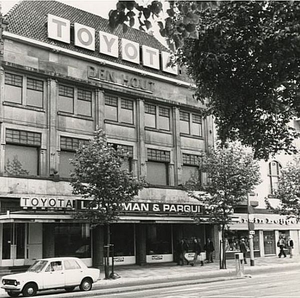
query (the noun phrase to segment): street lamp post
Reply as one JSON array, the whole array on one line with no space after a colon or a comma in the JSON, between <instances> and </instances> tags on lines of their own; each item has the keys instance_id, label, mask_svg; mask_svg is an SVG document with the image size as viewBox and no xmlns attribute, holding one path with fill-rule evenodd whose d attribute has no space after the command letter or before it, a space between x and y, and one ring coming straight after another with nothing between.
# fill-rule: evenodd
<instances>
[{"instance_id":1,"label":"street lamp post","mask_svg":"<svg viewBox=\"0 0 300 298\"><path fill-rule=\"evenodd\" d=\"M247 198L247 202L248 224L249 240L250 258L250 266L254 266L254 251L253 238L254 233L255 235L254 226L254 219L253 208L251 205L249 195L248 193Z\"/></svg>"}]
</instances>

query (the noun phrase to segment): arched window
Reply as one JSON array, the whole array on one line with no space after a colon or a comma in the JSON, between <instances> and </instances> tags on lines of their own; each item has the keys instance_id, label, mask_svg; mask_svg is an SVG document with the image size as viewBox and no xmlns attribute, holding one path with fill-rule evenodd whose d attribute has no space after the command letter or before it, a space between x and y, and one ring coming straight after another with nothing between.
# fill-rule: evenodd
<instances>
[{"instance_id":1,"label":"arched window","mask_svg":"<svg viewBox=\"0 0 300 298\"><path fill-rule=\"evenodd\" d=\"M278 188L278 182L281 170L281 165L276 161L271 161L269 164L269 168L270 186L270 194L274 195L275 192Z\"/></svg>"}]
</instances>

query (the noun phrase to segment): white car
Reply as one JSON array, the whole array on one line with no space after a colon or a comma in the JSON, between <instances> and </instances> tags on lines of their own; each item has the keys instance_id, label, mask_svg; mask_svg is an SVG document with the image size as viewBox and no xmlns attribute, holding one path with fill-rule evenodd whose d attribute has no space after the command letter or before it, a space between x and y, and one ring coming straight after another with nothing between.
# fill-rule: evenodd
<instances>
[{"instance_id":1,"label":"white car","mask_svg":"<svg viewBox=\"0 0 300 298\"><path fill-rule=\"evenodd\" d=\"M34 296L38 291L63 288L67 291L73 291L76 286L79 286L80 290L85 291L91 290L93 283L100 279L100 269L88 268L80 259L72 257L60 257L58 258L50 258L37 260L26 272L17 274L7 275L2 277L2 287L10 297L16 297L21 293L26 297Z\"/></svg>"}]
</instances>

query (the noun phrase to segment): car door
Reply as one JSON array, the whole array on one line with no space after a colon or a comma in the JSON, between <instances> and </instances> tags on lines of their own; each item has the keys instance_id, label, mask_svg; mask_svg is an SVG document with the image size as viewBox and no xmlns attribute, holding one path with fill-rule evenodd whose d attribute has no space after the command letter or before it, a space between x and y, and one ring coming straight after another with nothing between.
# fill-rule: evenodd
<instances>
[{"instance_id":1,"label":"car door","mask_svg":"<svg viewBox=\"0 0 300 298\"><path fill-rule=\"evenodd\" d=\"M65 277L65 285L68 286L75 286L80 285L81 282L84 276L83 277L84 273L83 267L82 269L80 265L75 259L66 259L65 261L64 259Z\"/></svg>"},{"instance_id":2,"label":"car door","mask_svg":"<svg viewBox=\"0 0 300 298\"><path fill-rule=\"evenodd\" d=\"M62 261L51 261L47 268L45 269L44 276L44 289L48 289L55 288L65 287L65 276L62 264Z\"/></svg>"}]
</instances>

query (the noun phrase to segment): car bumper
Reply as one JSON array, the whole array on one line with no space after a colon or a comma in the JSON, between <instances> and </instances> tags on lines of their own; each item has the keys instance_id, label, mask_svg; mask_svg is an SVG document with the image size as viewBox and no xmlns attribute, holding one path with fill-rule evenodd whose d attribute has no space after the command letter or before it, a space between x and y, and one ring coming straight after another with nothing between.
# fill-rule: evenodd
<instances>
[{"instance_id":1,"label":"car bumper","mask_svg":"<svg viewBox=\"0 0 300 298\"><path fill-rule=\"evenodd\" d=\"M21 287L19 286L8 285L4 285L0 287L6 291L17 292L21 292Z\"/></svg>"}]
</instances>

